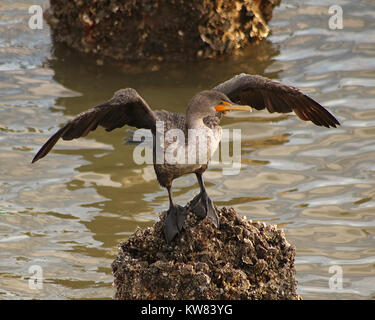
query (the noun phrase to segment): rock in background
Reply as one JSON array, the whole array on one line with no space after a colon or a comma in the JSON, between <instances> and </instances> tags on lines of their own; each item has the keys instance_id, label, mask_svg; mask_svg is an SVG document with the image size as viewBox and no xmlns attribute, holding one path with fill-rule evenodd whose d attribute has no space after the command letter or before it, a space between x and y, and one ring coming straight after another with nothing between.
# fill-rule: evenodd
<instances>
[{"instance_id":1,"label":"rock in background","mask_svg":"<svg viewBox=\"0 0 375 320\"><path fill-rule=\"evenodd\" d=\"M118 60L191 60L199 58L210 58L235 51L246 46L251 40L265 38L269 32L267 23L272 17L273 8L280 4L280 0L241 0L235 1L217 0L90 0L50 0L50 8L45 12L45 17L51 28L54 43L62 43L81 52L94 54L99 57L106 57Z\"/></svg>"},{"instance_id":2,"label":"rock in background","mask_svg":"<svg viewBox=\"0 0 375 320\"><path fill-rule=\"evenodd\" d=\"M169 245L165 242L162 229L165 216L165 212L161 214L160 220L154 226L143 231L139 229L127 240L120 244L118 256L112 264L116 294L115 299L278 299L301 299L297 292L297 284L294 265L295 255L295 248L287 242L283 233L274 226L256 222L252 223L243 219L232 209L224 208L218 212L220 219L220 229L216 228L209 219L197 220L194 214L190 213L185 223L183 232Z\"/></svg>"}]
</instances>

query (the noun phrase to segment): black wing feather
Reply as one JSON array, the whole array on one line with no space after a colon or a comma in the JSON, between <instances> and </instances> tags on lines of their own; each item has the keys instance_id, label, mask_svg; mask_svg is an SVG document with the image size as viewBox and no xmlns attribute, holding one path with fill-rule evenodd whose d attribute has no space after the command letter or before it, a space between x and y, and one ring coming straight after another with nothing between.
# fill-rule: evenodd
<instances>
[{"instance_id":1,"label":"black wing feather","mask_svg":"<svg viewBox=\"0 0 375 320\"><path fill-rule=\"evenodd\" d=\"M108 131L128 125L134 127L155 130L156 118L155 114L148 105L134 89L128 88L117 91L114 95L112 99L78 115L55 133L41 148L35 156L31 163L33 163L47 155L60 138L64 140L70 140L85 136L91 131L95 130L98 126L102 126Z\"/></svg>"},{"instance_id":2,"label":"black wing feather","mask_svg":"<svg viewBox=\"0 0 375 320\"><path fill-rule=\"evenodd\" d=\"M319 126L334 127L341 124L334 116L318 103L303 93L298 89L294 87L285 85L257 75L240 74L225 82L217 86L213 89L222 92L228 96L232 101L236 103L249 105L258 110L266 109L270 112L288 113L294 111L299 118L306 121L310 120L315 124Z\"/></svg>"}]
</instances>

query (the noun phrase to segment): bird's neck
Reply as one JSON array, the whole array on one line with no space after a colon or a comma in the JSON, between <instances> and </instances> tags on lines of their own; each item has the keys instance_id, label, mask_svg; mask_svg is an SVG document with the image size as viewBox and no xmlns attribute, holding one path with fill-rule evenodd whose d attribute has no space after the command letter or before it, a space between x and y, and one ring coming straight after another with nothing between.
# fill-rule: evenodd
<instances>
[{"instance_id":1,"label":"bird's neck","mask_svg":"<svg viewBox=\"0 0 375 320\"><path fill-rule=\"evenodd\" d=\"M187 116L186 119L186 129L201 129L205 127L203 120L201 117Z\"/></svg>"}]
</instances>

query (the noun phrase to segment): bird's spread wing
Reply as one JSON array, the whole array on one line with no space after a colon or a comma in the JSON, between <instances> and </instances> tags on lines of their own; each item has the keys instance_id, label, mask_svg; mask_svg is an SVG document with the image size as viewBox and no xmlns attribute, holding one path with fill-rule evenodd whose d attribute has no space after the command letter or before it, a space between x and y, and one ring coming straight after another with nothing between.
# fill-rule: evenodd
<instances>
[{"instance_id":1,"label":"bird's spread wing","mask_svg":"<svg viewBox=\"0 0 375 320\"><path fill-rule=\"evenodd\" d=\"M335 127L340 124L336 118L318 103L311 98L304 94L298 89L294 87L285 85L257 75L240 74L225 82L220 84L213 89L224 93L234 102L240 104L249 105L258 110L266 109L270 112L288 113L294 111L299 118L306 121L310 120L315 124L319 126L331 127Z\"/></svg>"},{"instance_id":2,"label":"bird's spread wing","mask_svg":"<svg viewBox=\"0 0 375 320\"><path fill-rule=\"evenodd\" d=\"M103 127L108 131L128 125L134 127L155 130L156 118L155 114L148 105L134 89L128 88L117 91L114 95L113 98L87 111L80 114L55 133L42 147L35 156L32 161L33 163L47 155L60 138L64 140L70 140L85 136L91 131L96 129L98 125Z\"/></svg>"}]
</instances>

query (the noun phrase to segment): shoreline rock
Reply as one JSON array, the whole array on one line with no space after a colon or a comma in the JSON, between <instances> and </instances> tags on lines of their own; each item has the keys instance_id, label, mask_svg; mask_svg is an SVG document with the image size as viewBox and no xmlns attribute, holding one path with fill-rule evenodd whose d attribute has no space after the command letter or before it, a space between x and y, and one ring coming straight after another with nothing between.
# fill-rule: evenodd
<instances>
[{"instance_id":1,"label":"shoreline rock","mask_svg":"<svg viewBox=\"0 0 375 320\"><path fill-rule=\"evenodd\" d=\"M297 292L297 284L294 265L295 255L295 247L288 243L282 231L275 226L257 222L250 222L240 217L233 208L223 208L217 211L220 218L220 229L215 228L209 218L198 221L194 214L190 212L184 226L184 231L173 240L169 245L165 242L162 227L166 212L160 214L160 220L155 225L144 230L139 229L128 239L120 244L118 255L112 264L114 283L116 290L115 299L172 299L184 300L223 299L301 299Z\"/></svg>"},{"instance_id":2,"label":"shoreline rock","mask_svg":"<svg viewBox=\"0 0 375 320\"><path fill-rule=\"evenodd\" d=\"M255 39L264 39L269 33L268 21L272 18L273 8L279 5L282 0L243 0L229 1L207 0L175 0L171 1L149 0L126 1L116 0L107 1L103 0L92 0L88 1L78 0L71 1L53 0L46 11L44 16L51 29L54 44L64 44L80 52L96 56L100 58L108 58L120 61L151 60L162 61L160 60L176 61L193 60L203 58L213 58L220 55L233 53Z\"/></svg>"}]
</instances>

